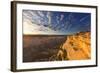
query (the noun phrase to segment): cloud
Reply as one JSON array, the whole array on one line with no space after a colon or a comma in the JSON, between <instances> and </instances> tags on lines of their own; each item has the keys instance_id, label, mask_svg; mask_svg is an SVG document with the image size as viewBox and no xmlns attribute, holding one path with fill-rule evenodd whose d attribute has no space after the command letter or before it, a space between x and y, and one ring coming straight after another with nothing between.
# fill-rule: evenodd
<instances>
[{"instance_id":1,"label":"cloud","mask_svg":"<svg viewBox=\"0 0 100 73\"><path fill-rule=\"evenodd\" d=\"M31 21L32 22L37 22L38 19L39 21L39 16L37 15L35 11L28 10L24 10L23 13L23 20L27 20L26 19Z\"/></svg>"},{"instance_id":2,"label":"cloud","mask_svg":"<svg viewBox=\"0 0 100 73\"><path fill-rule=\"evenodd\" d=\"M59 18L59 16L56 16L57 25L58 24L60 23Z\"/></svg>"},{"instance_id":3,"label":"cloud","mask_svg":"<svg viewBox=\"0 0 100 73\"><path fill-rule=\"evenodd\" d=\"M64 17L63 13L62 15L61 13L60 20L61 21L62 21Z\"/></svg>"},{"instance_id":4,"label":"cloud","mask_svg":"<svg viewBox=\"0 0 100 73\"><path fill-rule=\"evenodd\" d=\"M62 14L64 13L60 12L61 13L57 12L45 11L31 10L24 10L23 13L23 20L26 21L30 21L32 24L32 26L39 25L37 26L41 26L42 24L43 27L48 28L54 31L60 31L58 32L63 31L61 32L65 31L63 32L67 31L70 32L71 31L78 30L82 30L80 29L84 27L80 27L83 26L85 27L88 26L86 27L90 26L90 21L88 17L91 17L88 15L89 16L85 15L87 16L80 18L82 19L78 19L81 17L77 18L75 18L75 13L69 12L71 13L66 14L68 13L64 14L66 13ZM43 29L41 28L42 29L38 28L43 31ZM48 31L46 29L44 30Z\"/></svg>"},{"instance_id":5,"label":"cloud","mask_svg":"<svg viewBox=\"0 0 100 73\"><path fill-rule=\"evenodd\" d=\"M51 24L51 13L49 12L47 12L47 15L46 15L48 19L48 24Z\"/></svg>"},{"instance_id":6,"label":"cloud","mask_svg":"<svg viewBox=\"0 0 100 73\"><path fill-rule=\"evenodd\" d=\"M80 22L86 19L88 16L86 16L82 18L81 17Z\"/></svg>"},{"instance_id":7,"label":"cloud","mask_svg":"<svg viewBox=\"0 0 100 73\"><path fill-rule=\"evenodd\" d=\"M70 13L68 17L68 25L67 30L70 30L72 25L74 24L72 24L73 22L72 21L74 18L72 13Z\"/></svg>"},{"instance_id":8,"label":"cloud","mask_svg":"<svg viewBox=\"0 0 100 73\"><path fill-rule=\"evenodd\" d=\"M42 11L38 11L36 12L40 15L38 16L44 17L44 13L43 15Z\"/></svg>"}]
</instances>

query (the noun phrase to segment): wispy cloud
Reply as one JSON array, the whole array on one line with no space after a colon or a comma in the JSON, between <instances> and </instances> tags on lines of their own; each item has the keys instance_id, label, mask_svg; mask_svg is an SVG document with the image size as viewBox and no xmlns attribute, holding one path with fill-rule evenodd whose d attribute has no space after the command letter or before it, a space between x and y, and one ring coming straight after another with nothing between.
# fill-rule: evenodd
<instances>
[{"instance_id":1,"label":"wispy cloud","mask_svg":"<svg viewBox=\"0 0 100 73\"><path fill-rule=\"evenodd\" d=\"M49 29L54 30L52 31L56 31L60 32L58 31L62 32L60 31L65 32L71 31L71 33L74 29L79 31L81 28L83 29L81 26L87 27L84 25L82 24L88 24L87 28L88 27L90 26L90 21L88 17L90 17L89 14L87 15L84 16L85 15L83 14L84 17L82 17L80 20L80 16L77 16L77 13L72 12L68 12L64 13L65 12L59 12L45 11L31 10L23 10L23 22L26 21L30 21L31 22L33 26L37 25L41 26L40 25ZM40 29L42 29L44 31L42 28L43 27L39 28Z\"/></svg>"},{"instance_id":2,"label":"wispy cloud","mask_svg":"<svg viewBox=\"0 0 100 73\"><path fill-rule=\"evenodd\" d=\"M50 26L51 22L51 13L49 12L47 12L47 15L46 15L48 19L48 23Z\"/></svg>"},{"instance_id":3,"label":"wispy cloud","mask_svg":"<svg viewBox=\"0 0 100 73\"><path fill-rule=\"evenodd\" d=\"M61 21L62 21L64 17L63 13L62 15L61 13L60 20Z\"/></svg>"},{"instance_id":4,"label":"wispy cloud","mask_svg":"<svg viewBox=\"0 0 100 73\"><path fill-rule=\"evenodd\" d=\"M44 15L41 11L37 11L37 13L38 13L40 17L44 17Z\"/></svg>"},{"instance_id":5,"label":"wispy cloud","mask_svg":"<svg viewBox=\"0 0 100 73\"><path fill-rule=\"evenodd\" d=\"M80 19L80 22L84 20L88 17L90 17L88 16L90 15L86 16Z\"/></svg>"}]
</instances>

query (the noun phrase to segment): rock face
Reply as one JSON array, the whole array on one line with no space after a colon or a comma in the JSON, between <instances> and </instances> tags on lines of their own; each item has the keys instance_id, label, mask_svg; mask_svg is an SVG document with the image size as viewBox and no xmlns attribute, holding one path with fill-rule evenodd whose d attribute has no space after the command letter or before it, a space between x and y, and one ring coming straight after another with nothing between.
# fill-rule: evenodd
<instances>
[{"instance_id":1,"label":"rock face","mask_svg":"<svg viewBox=\"0 0 100 73\"><path fill-rule=\"evenodd\" d=\"M79 60L90 59L91 57L91 46L90 48L91 44L90 41L91 43L90 38L90 32L79 32L79 33L72 35L67 36L67 39L62 46L62 47L61 51L60 49L57 55L58 58L62 60Z\"/></svg>"}]
</instances>

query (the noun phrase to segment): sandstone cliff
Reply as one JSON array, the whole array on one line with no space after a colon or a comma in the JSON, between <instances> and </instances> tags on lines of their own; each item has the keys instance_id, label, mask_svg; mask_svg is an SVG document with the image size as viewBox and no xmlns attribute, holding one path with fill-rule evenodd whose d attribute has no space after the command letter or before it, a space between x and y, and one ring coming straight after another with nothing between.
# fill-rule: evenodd
<instances>
[{"instance_id":1,"label":"sandstone cliff","mask_svg":"<svg viewBox=\"0 0 100 73\"><path fill-rule=\"evenodd\" d=\"M79 32L79 33L67 36L66 40L67 39L64 43L65 44L61 45L61 49L59 51L57 55L57 58L60 60L79 60L90 59L91 57L91 46L90 48L91 44L90 41L91 43L90 39L91 37L90 36L90 32Z\"/></svg>"}]
</instances>

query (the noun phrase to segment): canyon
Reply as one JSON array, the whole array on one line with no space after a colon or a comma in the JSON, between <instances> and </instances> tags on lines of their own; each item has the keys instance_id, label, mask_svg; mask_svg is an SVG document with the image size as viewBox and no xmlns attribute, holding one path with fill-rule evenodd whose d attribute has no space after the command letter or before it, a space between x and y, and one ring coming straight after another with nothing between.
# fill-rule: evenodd
<instances>
[{"instance_id":1,"label":"canyon","mask_svg":"<svg viewBox=\"0 0 100 73\"><path fill-rule=\"evenodd\" d=\"M79 32L77 33L76 33L72 35L57 35L59 36L55 35L57 36L53 35L23 35L23 62L38 62L43 61L41 62L48 61L58 61L67 60L65 61L74 60L83 60L90 59L91 57L91 43L90 43L91 41L90 32Z\"/></svg>"}]
</instances>

